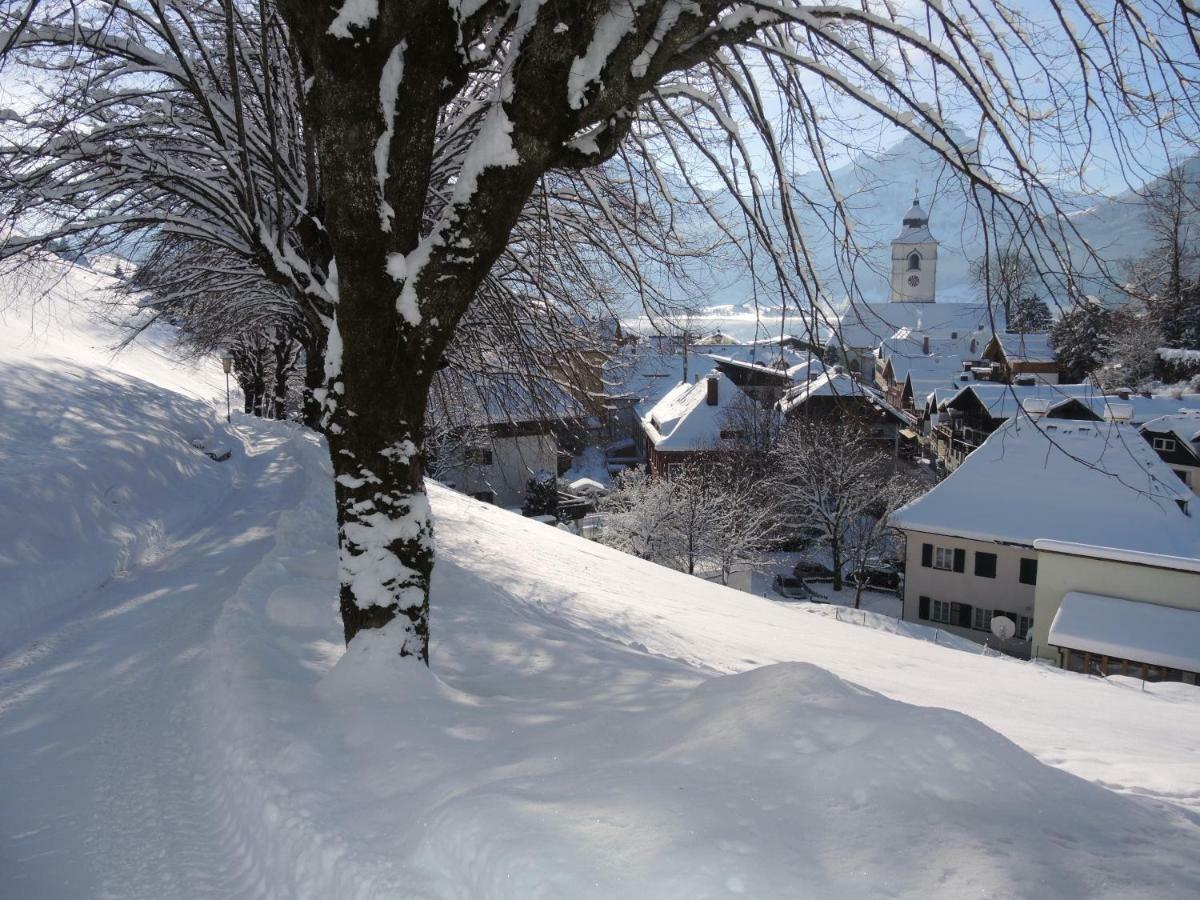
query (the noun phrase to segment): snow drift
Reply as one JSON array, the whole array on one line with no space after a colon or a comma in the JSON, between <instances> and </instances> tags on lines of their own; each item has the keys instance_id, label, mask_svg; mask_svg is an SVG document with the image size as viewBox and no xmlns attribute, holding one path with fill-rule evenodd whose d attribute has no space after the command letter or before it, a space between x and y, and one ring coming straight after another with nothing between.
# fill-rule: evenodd
<instances>
[{"instance_id":1,"label":"snow drift","mask_svg":"<svg viewBox=\"0 0 1200 900\"><path fill-rule=\"evenodd\" d=\"M689 660L645 646L712 623L712 614L752 620L757 612L793 629L778 643L758 646L768 658L786 645L801 659L807 630L836 632L849 650L861 639L928 656L952 679L958 659L1016 673L1036 667L979 657L825 620L665 570L437 487L432 488L440 554L434 582L433 672L399 661L387 632L365 634L340 656L333 589L332 506L317 445L304 449L309 486L301 505L281 516L276 557L255 572L221 616L207 710L239 831L278 892L296 896L546 897L855 896L1160 896L1200 890L1200 863L1190 847L1200 832L1178 809L1114 792L1054 768L966 714L897 702L801 661L751 668L758 660L740 656L736 631L719 651L699 639ZM642 628L639 617L677 619Z\"/></svg>"}]
</instances>

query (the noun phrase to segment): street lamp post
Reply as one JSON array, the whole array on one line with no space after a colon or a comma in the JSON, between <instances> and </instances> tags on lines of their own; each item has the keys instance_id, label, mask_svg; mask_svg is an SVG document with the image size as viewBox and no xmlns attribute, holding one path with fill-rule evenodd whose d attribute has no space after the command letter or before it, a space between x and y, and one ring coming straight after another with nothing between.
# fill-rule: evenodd
<instances>
[{"instance_id":1,"label":"street lamp post","mask_svg":"<svg viewBox=\"0 0 1200 900\"><path fill-rule=\"evenodd\" d=\"M226 394L227 416L227 422L231 422L230 396L229 375L233 366L233 356L226 350L222 355L221 360L226 380Z\"/></svg>"}]
</instances>

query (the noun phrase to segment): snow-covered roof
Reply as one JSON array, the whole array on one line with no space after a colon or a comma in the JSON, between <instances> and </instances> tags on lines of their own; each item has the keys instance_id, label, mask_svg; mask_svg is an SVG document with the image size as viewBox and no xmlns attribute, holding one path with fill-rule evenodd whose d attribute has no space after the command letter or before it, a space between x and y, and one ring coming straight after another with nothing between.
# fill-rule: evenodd
<instances>
[{"instance_id":1,"label":"snow-covered roof","mask_svg":"<svg viewBox=\"0 0 1200 900\"><path fill-rule=\"evenodd\" d=\"M1001 333L995 336L1008 362L1051 363L1055 361L1055 355L1050 343L1050 334L1038 332L1021 334Z\"/></svg>"},{"instance_id":2,"label":"snow-covered roof","mask_svg":"<svg viewBox=\"0 0 1200 900\"><path fill-rule=\"evenodd\" d=\"M1047 384L1039 382L1033 385L1012 385L995 382L973 382L964 385L960 391L946 403L953 403L960 395L970 392L974 394L992 418L1002 419L1011 417L1027 399L1034 398L1049 401L1051 409L1070 400L1077 400L1092 408L1098 416L1102 416L1105 405L1112 398L1106 397L1096 386L1084 384Z\"/></svg>"},{"instance_id":3,"label":"snow-covered roof","mask_svg":"<svg viewBox=\"0 0 1200 900\"><path fill-rule=\"evenodd\" d=\"M946 479L896 513L891 522L898 527L971 539L1031 545L1041 538L1183 556L1200 556L1200 520L1185 513L1176 502L1191 500L1192 494L1133 427L1122 423L1042 419L1034 423L1021 415L1003 424Z\"/></svg>"},{"instance_id":4,"label":"snow-covered roof","mask_svg":"<svg viewBox=\"0 0 1200 900\"><path fill-rule=\"evenodd\" d=\"M948 338L952 335L990 337L992 332L987 304L937 303L921 303L896 301L880 303L856 303L841 314L829 342L856 349L873 349L902 330L912 334L928 335L931 339ZM998 313L996 328L1003 328L1002 313Z\"/></svg>"},{"instance_id":5,"label":"snow-covered roof","mask_svg":"<svg viewBox=\"0 0 1200 900\"><path fill-rule=\"evenodd\" d=\"M748 399L733 382L717 369L693 383L681 382L669 391L642 419L643 428L657 450L668 451L693 451L713 448L721 442L720 431L728 425L731 412ZM711 379L717 382L717 405L708 405L708 383Z\"/></svg>"},{"instance_id":6,"label":"snow-covered roof","mask_svg":"<svg viewBox=\"0 0 1200 900\"><path fill-rule=\"evenodd\" d=\"M1047 539L1038 539L1033 543L1036 550L1045 552L1132 563L1139 565L1189 572L1200 573L1200 558L1192 557L1184 557L1138 551Z\"/></svg>"},{"instance_id":7,"label":"snow-covered roof","mask_svg":"<svg viewBox=\"0 0 1200 900\"><path fill-rule=\"evenodd\" d=\"M587 409L563 387L547 379L535 379L493 374L444 372L441 384L431 392L431 417L449 427L541 423L548 424L563 420L580 418L589 414Z\"/></svg>"},{"instance_id":8,"label":"snow-covered roof","mask_svg":"<svg viewBox=\"0 0 1200 900\"><path fill-rule=\"evenodd\" d=\"M798 385L787 392L775 406L785 416L815 397L836 397L863 396L863 389L861 384L849 375L837 369L826 371L809 381Z\"/></svg>"},{"instance_id":9,"label":"snow-covered roof","mask_svg":"<svg viewBox=\"0 0 1200 900\"><path fill-rule=\"evenodd\" d=\"M1146 421L1141 427L1145 431L1167 434L1173 434L1182 444L1190 446L1191 450L1200 456L1200 409L1183 409L1176 413L1162 416Z\"/></svg>"},{"instance_id":10,"label":"snow-covered roof","mask_svg":"<svg viewBox=\"0 0 1200 900\"><path fill-rule=\"evenodd\" d=\"M1194 672L1200 671L1200 611L1178 608L1091 593L1072 591L1065 594L1050 627L1049 642L1056 646Z\"/></svg>"},{"instance_id":11,"label":"snow-covered roof","mask_svg":"<svg viewBox=\"0 0 1200 900\"><path fill-rule=\"evenodd\" d=\"M1032 385L1011 385L995 382L972 382L963 384L952 396L939 395L939 407L949 405L967 392L973 393L994 419L1010 418L1021 406L1026 399L1035 398L1049 401L1051 410L1072 400L1079 402L1101 418L1107 419L1118 405L1126 405L1130 424L1138 426L1160 417L1190 410L1200 410L1200 394L1185 394L1177 396L1145 396L1133 394L1126 398L1104 393L1097 386L1089 384L1048 384L1040 382Z\"/></svg>"}]
</instances>

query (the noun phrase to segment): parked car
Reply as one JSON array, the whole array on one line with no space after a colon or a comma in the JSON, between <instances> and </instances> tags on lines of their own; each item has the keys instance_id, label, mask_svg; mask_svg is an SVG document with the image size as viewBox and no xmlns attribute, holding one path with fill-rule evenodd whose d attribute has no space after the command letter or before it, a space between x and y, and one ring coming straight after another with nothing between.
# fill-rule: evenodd
<instances>
[{"instance_id":1,"label":"parked car","mask_svg":"<svg viewBox=\"0 0 1200 900\"><path fill-rule=\"evenodd\" d=\"M901 574L899 570L894 564L883 561L874 561L867 563L851 576L850 581L855 584L862 583L867 586L892 591L898 591L901 583Z\"/></svg>"},{"instance_id":2,"label":"parked car","mask_svg":"<svg viewBox=\"0 0 1200 900\"><path fill-rule=\"evenodd\" d=\"M790 599L812 600L815 595L807 585L802 578L785 575L776 575L773 580L772 587L777 594Z\"/></svg>"},{"instance_id":3,"label":"parked car","mask_svg":"<svg viewBox=\"0 0 1200 900\"><path fill-rule=\"evenodd\" d=\"M833 570L827 565L819 561L803 560L795 564L793 571L793 575L799 579L832 579L833 575Z\"/></svg>"}]
</instances>

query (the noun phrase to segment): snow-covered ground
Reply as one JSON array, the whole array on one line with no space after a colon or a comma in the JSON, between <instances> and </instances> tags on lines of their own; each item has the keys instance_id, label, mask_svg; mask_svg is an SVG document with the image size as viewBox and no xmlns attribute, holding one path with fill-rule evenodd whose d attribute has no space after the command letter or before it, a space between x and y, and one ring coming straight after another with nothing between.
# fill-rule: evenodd
<instances>
[{"instance_id":1,"label":"snow-covered ground","mask_svg":"<svg viewBox=\"0 0 1200 900\"><path fill-rule=\"evenodd\" d=\"M319 439L293 426L238 418L226 429L211 402L219 367L185 390L186 373L129 358L127 382L83 348L92 325L77 323L57 359L4 346L3 362L20 364L22 379L0 381L4 410L32 405L26 379L53 389L40 409L74 411L84 435L66 442L32 412L20 413L38 435L9 428L0 437L4 479L26 479L5 495L5 541L25 522L27 548L0 576L6 618L13 576L101 548L112 524L161 518L155 553L108 552L113 569L90 561L68 586L47 582L54 614L21 616L22 636L0 654L0 870L4 897L846 897L1180 897L1200 894L1200 693L1191 687L1090 678L1034 664L973 654L845 622L676 573L440 488L432 488L439 556L434 582L432 672L394 658L387 632L364 635L344 654L334 600L335 550L328 462ZM65 474L85 497L111 482L130 485L136 499L117 513L69 493L40 495ZM190 446L192 437L240 444L230 461L213 463ZM102 413L113 408L129 420L109 437ZM55 548L57 527L72 535L70 546ZM160 487L142 490L139 471Z\"/></svg>"}]
</instances>

